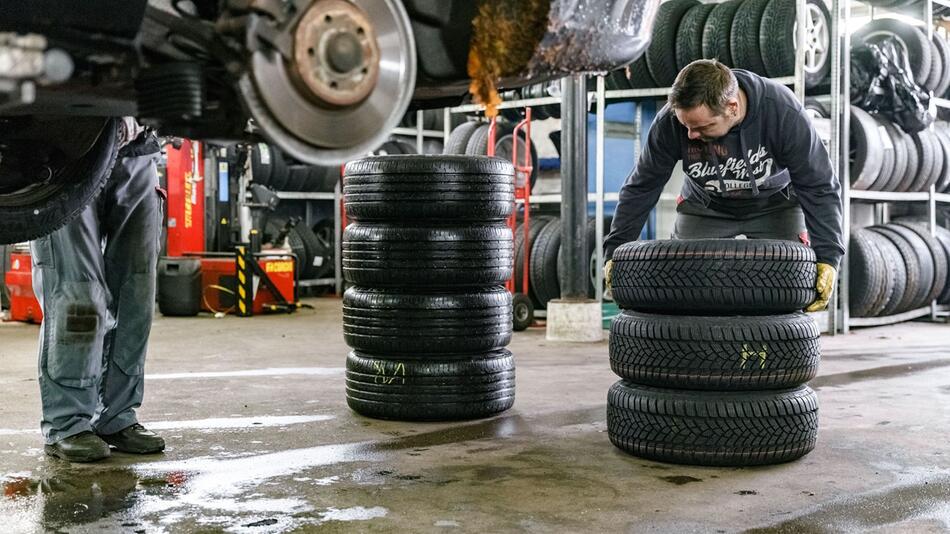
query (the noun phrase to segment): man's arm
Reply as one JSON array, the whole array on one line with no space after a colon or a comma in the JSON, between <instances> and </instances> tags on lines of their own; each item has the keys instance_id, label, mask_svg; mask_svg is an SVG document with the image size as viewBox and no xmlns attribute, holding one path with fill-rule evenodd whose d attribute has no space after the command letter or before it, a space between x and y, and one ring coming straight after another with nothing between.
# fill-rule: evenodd
<instances>
[{"instance_id":1,"label":"man's arm","mask_svg":"<svg viewBox=\"0 0 950 534\"><path fill-rule=\"evenodd\" d=\"M663 108L657 116L649 131L646 143L643 147L636 167L626 180L619 193L619 199L612 222L611 230L604 242L604 259L610 260L615 249L626 242L636 240L639 236L648 215L656 204L665 185L669 179L673 168L680 157L679 141L671 125L672 117L667 108Z\"/></svg>"},{"instance_id":2,"label":"man's arm","mask_svg":"<svg viewBox=\"0 0 950 534\"><path fill-rule=\"evenodd\" d=\"M842 211L840 183L834 172L827 152L810 121L801 109L796 109L790 107L779 130L786 136L779 151L782 161L778 162L789 170L791 181L800 199L808 232L819 263L824 263L837 268L844 253L842 238Z\"/></svg>"}]
</instances>

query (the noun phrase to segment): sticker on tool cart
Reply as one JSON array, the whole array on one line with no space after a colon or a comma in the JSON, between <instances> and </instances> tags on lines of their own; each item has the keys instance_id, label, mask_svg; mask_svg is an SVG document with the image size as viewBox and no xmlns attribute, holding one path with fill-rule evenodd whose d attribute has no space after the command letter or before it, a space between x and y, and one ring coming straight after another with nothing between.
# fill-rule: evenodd
<instances>
[{"instance_id":1,"label":"sticker on tool cart","mask_svg":"<svg viewBox=\"0 0 950 534\"><path fill-rule=\"evenodd\" d=\"M884 146L884 150L893 150L894 146L890 137L885 127L881 125L882 126L878 126L879 135Z\"/></svg>"},{"instance_id":2,"label":"sticker on tool cart","mask_svg":"<svg viewBox=\"0 0 950 534\"><path fill-rule=\"evenodd\" d=\"M320 256L315 256L313 259L312 266L319 267L323 266L324 261L324 257Z\"/></svg>"},{"instance_id":3,"label":"sticker on tool cart","mask_svg":"<svg viewBox=\"0 0 950 534\"><path fill-rule=\"evenodd\" d=\"M289 261L283 261L279 262L270 262L266 263L265 268L265 272L270 273L282 273L293 272L293 262Z\"/></svg>"},{"instance_id":4,"label":"sticker on tool cart","mask_svg":"<svg viewBox=\"0 0 950 534\"><path fill-rule=\"evenodd\" d=\"M261 163L264 165L271 165L271 154L268 145L265 143L259 143L258 145L260 156Z\"/></svg>"}]
</instances>

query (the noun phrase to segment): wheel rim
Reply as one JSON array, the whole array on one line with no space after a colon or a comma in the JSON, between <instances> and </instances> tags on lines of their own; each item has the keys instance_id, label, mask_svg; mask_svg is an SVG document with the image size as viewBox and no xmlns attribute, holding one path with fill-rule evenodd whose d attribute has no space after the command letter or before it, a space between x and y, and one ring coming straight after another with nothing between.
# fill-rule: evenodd
<instances>
[{"instance_id":1,"label":"wheel rim","mask_svg":"<svg viewBox=\"0 0 950 534\"><path fill-rule=\"evenodd\" d=\"M514 317L516 321L520 323L525 322L529 319L529 311L527 305L521 303L514 306Z\"/></svg>"},{"instance_id":2,"label":"wheel rim","mask_svg":"<svg viewBox=\"0 0 950 534\"><path fill-rule=\"evenodd\" d=\"M416 79L415 45L409 19L402 4L394 0L353 0L349 2L315 2L293 29L284 29L282 33L294 40L296 46L289 62L287 53L270 47L256 52L251 57L249 72L239 82L240 91L254 119L277 145L300 161L315 165L338 165L369 153L382 143L403 117L411 99ZM350 29L366 32L343 44L342 49L362 49L363 55L338 54L343 58L324 51L334 47L323 42ZM326 9L351 10L347 22L329 30L312 27L323 24L327 18L338 20L340 15L323 13ZM343 66L330 69L323 63Z\"/></svg>"},{"instance_id":3,"label":"wheel rim","mask_svg":"<svg viewBox=\"0 0 950 534\"><path fill-rule=\"evenodd\" d=\"M805 32L804 69L807 74L819 74L827 62L830 42L830 35L828 25L823 12L817 4L808 3L806 8L805 21L806 25ZM798 48L797 21L793 26L793 42L796 49Z\"/></svg>"}]
</instances>

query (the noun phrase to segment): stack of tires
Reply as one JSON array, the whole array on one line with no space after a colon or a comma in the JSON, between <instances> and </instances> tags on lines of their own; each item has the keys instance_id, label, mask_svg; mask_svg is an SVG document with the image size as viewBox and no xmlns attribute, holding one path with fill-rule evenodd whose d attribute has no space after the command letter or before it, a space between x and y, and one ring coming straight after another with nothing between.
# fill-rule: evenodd
<instances>
[{"instance_id":1,"label":"stack of tires","mask_svg":"<svg viewBox=\"0 0 950 534\"><path fill-rule=\"evenodd\" d=\"M452 131L443 148L443 154L464 154L474 156L484 156L488 154L488 148L490 132L490 124L476 121L469 121L458 126ZM495 157L509 161L513 161L515 139L513 122L497 121L494 151ZM537 153L535 144L531 143L528 160L532 168L530 179L532 188L535 186L539 174ZM526 142L525 132L520 131L517 138L519 163L523 161Z\"/></svg>"},{"instance_id":2,"label":"stack of tires","mask_svg":"<svg viewBox=\"0 0 950 534\"><path fill-rule=\"evenodd\" d=\"M849 266L849 310L852 317L877 317L894 315L928 306L935 300L941 304L950 303L950 282L948 278L948 264L950 260L950 231L937 227L936 238L932 236L925 224L914 222L900 222L852 230L848 256Z\"/></svg>"},{"instance_id":3,"label":"stack of tires","mask_svg":"<svg viewBox=\"0 0 950 534\"><path fill-rule=\"evenodd\" d=\"M815 393L804 384L816 375L820 357L819 330L812 319L800 311L814 299L815 257L811 249L796 243L766 240L684 240L631 242L618 248L613 255L612 293L623 312L612 323L609 344L611 368L621 378L608 392L607 423L609 438L615 446L634 455L664 462L722 466L760 465L791 461L812 451L817 439L818 407Z\"/></svg>"},{"instance_id":4,"label":"stack of tires","mask_svg":"<svg viewBox=\"0 0 950 534\"><path fill-rule=\"evenodd\" d=\"M937 193L950 191L950 125L944 121L935 123L933 130L927 129L911 134L905 133L898 125L879 115L873 115L855 106L851 106L851 159L850 170L851 188L857 190L897 192L928 192L933 185Z\"/></svg>"},{"instance_id":5,"label":"stack of tires","mask_svg":"<svg viewBox=\"0 0 950 534\"><path fill-rule=\"evenodd\" d=\"M340 167L328 167L297 164L289 162L282 152L278 147L264 143L257 143L249 146L249 154L251 166L251 176L254 183L262 185L274 191L293 192L332 192L340 178Z\"/></svg>"},{"instance_id":6,"label":"stack of tires","mask_svg":"<svg viewBox=\"0 0 950 534\"><path fill-rule=\"evenodd\" d=\"M512 355L506 348L512 333L511 295L502 285L512 275L513 235L505 223L514 206L512 165L496 158L457 156L378 156L347 164L344 174L346 213L354 223L347 227L343 240L343 275L351 285L343 297L343 326L346 343L353 349L346 362L346 390L348 406L362 415L386 419L411 420L449 420L485 417L507 410L514 404L515 370Z\"/></svg>"},{"instance_id":7,"label":"stack of tires","mask_svg":"<svg viewBox=\"0 0 950 534\"><path fill-rule=\"evenodd\" d=\"M678 71L691 62L700 59L717 59L728 66L752 71L764 76L775 77L794 75L795 56L796 0L729 0L719 3L701 3L697 0L670 0L661 4L654 23L651 42L646 52L626 70L616 71L607 78L608 89L630 89L671 86ZM806 87L814 87L823 82L830 72L830 14L823 0L806 0L805 59L804 71Z\"/></svg>"}]
</instances>

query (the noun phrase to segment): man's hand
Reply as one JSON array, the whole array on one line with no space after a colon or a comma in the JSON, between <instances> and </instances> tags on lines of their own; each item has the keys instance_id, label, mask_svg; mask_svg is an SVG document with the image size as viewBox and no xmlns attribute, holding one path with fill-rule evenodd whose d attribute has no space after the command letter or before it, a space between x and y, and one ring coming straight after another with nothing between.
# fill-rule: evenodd
<instances>
[{"instance_id":1,"label":"man's hand","mask_svg":"<svg viewBox=\"0 0 950 534\"><path fill-rule=\"evenodd\" d=\"M604 266L603 270L604 278L608 292L611 289L613 261L609 259Z\"/></svg>"},{"instance_id":2,"label":"man's hand","mask_svg":"<svg viewBox=\"0 0 950 534\"><path fill-rule=\"evenodd\" d=\"M837 277L837 271L833 266L823 263L817 263L817 269L816 286L817 298L811 305L806 308L805 312L816 312L826 309L830 300Z\"/></svg>"}]
</instances>

